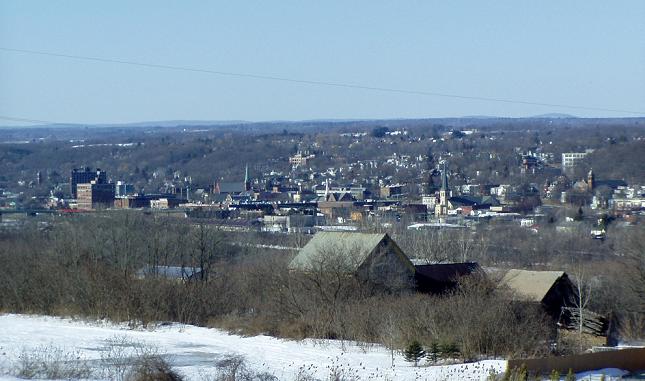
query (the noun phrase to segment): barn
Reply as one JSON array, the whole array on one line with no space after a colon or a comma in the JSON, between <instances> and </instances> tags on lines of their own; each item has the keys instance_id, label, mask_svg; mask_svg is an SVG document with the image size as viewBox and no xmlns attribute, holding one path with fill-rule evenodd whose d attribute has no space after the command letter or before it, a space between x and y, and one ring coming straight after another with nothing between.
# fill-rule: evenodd
<instances>
[{"instance_id":1,"label":"barn","mask_svg":"<svg viewBox=\"0 0 645 381\"><path fill-rule=\"evenodd\" d=\"M562 271L533 271L516 269L512 269L507 271L500 283L500 286L510 288L517 298L521 300L541 304L545 312L557 321L559 318L563 307L569 307L574 305L577 293L574 285L567 274Z\"/></svg>"},{"instance_id":2,"label":"barn","mask_svg":"<svg viewBox=\"0 0 645 381\"><path fill-rule=\"evenodd\" d=\"M328 271L356 276L360 279L389 289L412 288L414 284L415 266L387 233L377 234L346 232L318 232L299 252L288 265L290 271L313 272Z\"/></svg>"},{"instance_id":3,"label":"barn","mask_svg":"<svg viewBox=\"0 0 645 381\"><path fill-rule=\"evenodd\" d=\"M553 320L561 328L576 330L581 326L584 332L597 336L606 336L609 326L607 318L590 310L577 308L578 291L576 287L565 272L559 271L530 271L513 269L506 273L500 284L511 289L518 299L531 303L539 303L543 309Z\"/></svg>"}]
</instances>

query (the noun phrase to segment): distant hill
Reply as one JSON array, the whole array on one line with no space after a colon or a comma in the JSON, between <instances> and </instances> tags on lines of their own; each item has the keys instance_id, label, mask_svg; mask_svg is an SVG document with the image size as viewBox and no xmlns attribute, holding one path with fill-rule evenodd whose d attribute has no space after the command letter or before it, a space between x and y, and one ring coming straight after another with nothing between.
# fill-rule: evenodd
<instances>
[{"instance_id":1,"label":"distant hill","mask_svg":"<svg viewBox=\"0 0 645 381\"><path fill-rule=\"evenodd\" d=\"M578 117L573 115L561 113L549 113L545 114L542 114L530 117L530 118L543 119L563 119L578 118Z\"/></svg>"},{"instance_id":2,"label":"distant hill","mask_svg":"<svg viewBox=\"0 0 645 381\"><path fill-rule=\"evenodd\" d=\"M230 125L248 124L252 122L240 120L209 121L199 120L168 120L166 121L147 121L118 124L98 124L92 125L98 127L167 127L196 126L207 126Z\"/></svg>"},{"instance_id":3,"label":"distant hill","mask_svg":"<svg viewBox=\"0 0 645 381\"><path fill-rule=\"evenodd\" d=\"M463 119L497 119L501 118L496 116L478 115L468 115L470 116L466 116L460 117Z\"/></svg>"},{"instance_id":4,"label":"distant hill","mask_svg":"<svg viewBox=\"0 0 645 381\"><path fill-rule=\"evenodd\" d=\"M126 123L72 124L48 124L25 126L0 126L0 130L94 130L107 130L112 131L128 129L182 129L190 130L215 129L238 131L242 128L249 133L253 131L265 133L288 130L288 131L337 128L344 129L371 128L375 126L394 128L408 128L434 126L457 128L508 128L513 129L531 127L547 122L551 124L573 127L589 125L614 125L621 124L626 127L645 124L645 117L591 118L578 117L571 114L549 113L528 117L501 117L481 115L458 117L424 118L410 119L323 119L294 121L284 120L262 121L226 120L213 121L201 120L183 120L149 121Z\"/></svg>"},{"instance_id":5,"label":"distant hill","mask_svg":"<svg viewBox=\"0 0 645 381\"><path fill-rule=\"evenodd\" d=\"M148 121L124 123L104 123L88 124L68 123L46 124L35 124L26 126L6 125L0 125L0 128L20 129L23 128L54 128L58 129L63 128L106 128L115 127L119 128L136 127L176 127L189 126L193 127L206 126L227 126L254 123L249 121L237 120L211 121L199 120L167 120L165 121Z\"/></svg>"}]
</instances>

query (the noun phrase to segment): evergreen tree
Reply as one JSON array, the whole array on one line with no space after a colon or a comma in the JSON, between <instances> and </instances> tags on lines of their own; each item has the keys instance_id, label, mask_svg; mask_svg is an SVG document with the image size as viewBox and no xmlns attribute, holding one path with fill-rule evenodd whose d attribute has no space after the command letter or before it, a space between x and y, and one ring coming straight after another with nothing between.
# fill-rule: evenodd
<instances>
[{"instance_id":1,"label":"evergreen tree","mask_svg":"<svg viewBox=\"0 0 645 381\"><path fill-rule=\"evenodd\" d=\"M459 349L457 345L453 342L443 344L440 349L440 351L443 357L447 359L452 359L456 357L459 353Z\"/></svg>"},{"instance_id":2,"label":"evergreen tree","mask_svg":"<svg viewBox=\"0 0 645 381\"><path fill-rule=\"evenodd\" d=\"M417 366L420 359L424 357L426 353L422 346L419 342L415 340L405 349L404 353L404 357L406 361L410 362L414 362L414 366Z\"/></svg>"},{"instance_id":3,"label":"evergreen tree","mask_svg":"<svg viewBox=\"0 0 645 381\"><path fill-rule=\"evenodd\" d=\"M438 358L441 352L439 345L435 342L432 342L429 349L428 354L428 358L433 362L431 363L436 364Z\"/></svg>"}]
</instances>

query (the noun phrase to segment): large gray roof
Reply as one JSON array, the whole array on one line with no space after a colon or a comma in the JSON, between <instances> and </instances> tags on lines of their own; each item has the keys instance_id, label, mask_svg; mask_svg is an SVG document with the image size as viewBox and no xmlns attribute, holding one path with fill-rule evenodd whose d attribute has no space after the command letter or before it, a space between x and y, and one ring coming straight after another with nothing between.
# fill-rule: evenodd
<instances>
[{"instance_id":1,"label":"large gray roof","mask_svg":"<svg viewBox=\"0 0 645 381\"><path fill-rule=\"evenodd\" d=\"M346 272L352 272L357 270L385 237L387 234L375 234L348 232L318 232L299 252L289 265L289 269L293 270L310 271L330 266Z\"/></svg>"}]
</instances>

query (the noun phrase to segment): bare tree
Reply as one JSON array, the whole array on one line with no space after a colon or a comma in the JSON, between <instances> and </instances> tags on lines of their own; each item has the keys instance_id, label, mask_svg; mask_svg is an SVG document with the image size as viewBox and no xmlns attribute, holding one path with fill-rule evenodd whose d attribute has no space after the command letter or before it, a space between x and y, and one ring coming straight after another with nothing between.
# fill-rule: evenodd
<instances>
[{"instance_id":1,"label":"bare tree","mask_svg":"<svg viewBox=\"0 0 645 381\"><path fill-rule=\"evenodd\" d=\"M578 327L579 351L583 352L583 342L584 324L586 316L586 310L591 300L594 293L594 286L593 279L588 267L581 262L579 262L574 265L572 273L575 279L576 295L573 301L575 309L578 315Z\"/></svg>"},{"instance_id":2,"label":"bare tree","mask_svg":"<svg viewBox=\"0 0 645 381\"><path fill-rule=\"evenodd\" d=\"M460 259L461 262L465 262L472 259L474 252L476 248L476 242L473 236L474 235L472 231L468 229L460 229L455 233L451 235L451 242L455 252L455 256Z\"/></svg>"},{"instance_id":3,"label":"bare tree","mask_svg":"<svg viewBox=\"0 0 645 381\"><path fill-rule=\"evenodd\" d=\"M208 282L208 277L209 277L212 265L218 260L222 259L222 256L220 252L222 248L223 237L215 232L206 225L204 224L198 224L194 233L195 237L195 245L191 253L193 270L199 270L199 279L204 282Z\"/></svg>"},{"instance_id":4,"label":"bare tree","mask_svg":"<svg viewBox=\"0 0 645 381\"><path fill-rule=\"evenodd\" d=\"M382 321L382 325L380 329L381 335L381 339L384 343L387 349L389 347L391 358L391 366L394 367L395 351L398 335L398 331L394 311L389 311L385 315Z\"/></svg>"}]
</instances>

